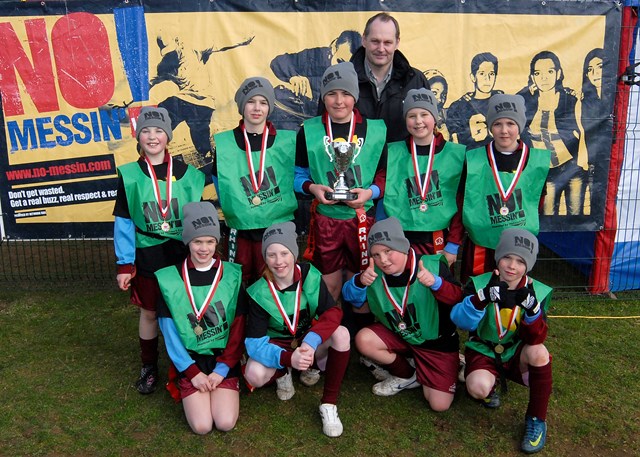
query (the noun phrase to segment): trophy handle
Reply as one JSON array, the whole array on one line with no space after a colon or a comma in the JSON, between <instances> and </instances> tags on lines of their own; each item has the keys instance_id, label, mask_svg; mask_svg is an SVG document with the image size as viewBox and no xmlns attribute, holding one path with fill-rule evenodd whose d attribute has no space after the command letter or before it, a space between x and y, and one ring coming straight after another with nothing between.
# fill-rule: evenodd
<instances>
[{"instance_id":1,"label":"trophy handle","mask_svg":"<svg viewBox=\"0 0 640 457\"><path fill-rule=\"evenodd\" d=\"M354 163L361 151L362 146L364 142L364 139L362 138L358 138L356 148L357 150L352 158L352 161L350 162Z\"/></svg>"},{"instance_id":2,"label":"trophy handle","mask_svg":"<svg viewBox=\"0 0 640 457\"><path fill-rule=\"evenodd\" d=\"M330 151L331 149L331 140L329 136L324 136L323 141L325 147L325 151L329 158L331 164L333 161L333 156Z\"/></svg>"}]
</instances>

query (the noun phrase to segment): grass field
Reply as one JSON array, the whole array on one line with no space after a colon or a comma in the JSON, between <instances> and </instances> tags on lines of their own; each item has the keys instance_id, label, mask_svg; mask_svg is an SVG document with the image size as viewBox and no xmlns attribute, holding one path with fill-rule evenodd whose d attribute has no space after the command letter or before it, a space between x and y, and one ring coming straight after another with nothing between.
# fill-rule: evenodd
<instances>
[{"instance_id":1,"label":"grass field","mask_svg":"<svg viewBox=\"0 0 640 457\"><path fill-rule=\"evenodd\" d=\"M137 310L128 304L127 295L114 290L92 290L91 284L44 289L14 288L3 282L0 291L0 456L164 456L197 455L286 456L518 456L528 390L512 383L499 410L486 410L466 396L462 385L449 412L435 413L428 409L419 389L388 398L375 397L370 390L374 380L353 355L343 386L339 412L346 432L336 440L323 436L317 411L322 385L306 388L296 381L297 394L288 403L277 400L273 386L242 394L240 416L236 429L226 434L215 432L203 437L192 434L183 416L181 405L173 403L164 388L149 396L140 396L131 385L139 369L137 345ZM618 300L596 300L585 302L558 300L552 303L548 346L554 357L554 390L549 409L547 446L542 454L552 456L640 456L640 373L637 355L640 351L640 319L593 319L561 318L557 316L640 316L640 303L621 294ZM166 372L167 356L162 352L161 371Z\"/></svg>"}]
</instances>

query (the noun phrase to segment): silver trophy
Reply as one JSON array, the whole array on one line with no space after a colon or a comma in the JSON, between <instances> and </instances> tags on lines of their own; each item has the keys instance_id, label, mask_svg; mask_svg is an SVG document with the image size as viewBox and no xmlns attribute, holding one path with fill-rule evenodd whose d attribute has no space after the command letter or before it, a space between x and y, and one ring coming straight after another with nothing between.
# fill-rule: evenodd
<instances>
[{"instance_id":1,"label":"silver trophy","mask_svg":"<svg viewBox=\"0 0 640 457\"><path fill-rule=\"evenodd\" d=\"M349 167L356 159L360 153L363 142L362 138L358 138L357 142L337 141L333 141L326 135L324 139L325 150L331 162L335 164L335 168L338 175L336 180L333 186L334 192L325 191L325 197L327 200L348 201L357 199L357 194L351 192L346 183L345 177L345 173Z\"/></svg>"}]
</instances>

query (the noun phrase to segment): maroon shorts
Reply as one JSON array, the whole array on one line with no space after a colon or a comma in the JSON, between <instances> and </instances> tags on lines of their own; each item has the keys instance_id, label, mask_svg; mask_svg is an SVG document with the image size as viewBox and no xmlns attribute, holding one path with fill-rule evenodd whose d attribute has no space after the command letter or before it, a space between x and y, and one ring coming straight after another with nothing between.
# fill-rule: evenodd
<instances>
[{"instance_id":1,"label":"maroon shorts","mask_svg":"<svg viewBox=\"0 0 640 457\"><path fill-rule=\"evenodd\" d=\"M476 370L483 369L488 371L493 374L496 378L499 378L499 374L494 359L471 349L465 349L465 361L466 365L465 370L465 376ZM522 374L520 370L520 356L523 344L520 344L512 358L508 361L503 363L505 377L514 382L524 385L522 378Z\"/></svg>"},{"instance_id":2,"label":"maroon shorts","mask_svg":"<svg viewBox=\"0 0 640 457\"><path fill-rule=\"evenodd\" d=\"M361 268L361 257L358 236L358 221L356 217L346 220L336 219L316 213L314 217L315 225L311 228L314 232L315 245L312 264L323 274L328 274L345 269L355 273L359 272ZM373 217L367 217L367 232L373 224Z\"/></svg>"},{"instance_id":3,"label":"maroon shorts","mask_svg":"<svg viewBox=\"0 0 640 457\"><path fill-rule=\"evenodd\" d=\"M146 310L155 312L160 294L159 286L155 275L153 278L137 275L131 279L131 302L135 305Z\"/></svg>"},{"instance_id":4,"label":"maroon shorts","mask_svg":"<svg viewBox=\"0 0 640 457\"><path fill-rule=\"evenodd\" d=\"M265 266L264 259L262 255L262 241L254 241L244 238L236 237L236 244L237 248L234 262L242 266L242 278L245 283L249 283L258 279L261 275Z\"/></svg>"},{"instance_id":5,"label":"maroon shorts","mask_svg":"<svg viewBox=\"0 0 640 457\"><path fill-rule=\"evenodd\" d=\"M181 377L178 382L178 387L180 391L180 398L183 399L197 392L198 391L187 377ZM234 377L230 378L226 378L219 384L217 388L227 389L232 390L239 392L240 388L239 379L238 377Z\"/></svg>"},{"instance_id":6,"label":"maroon shorts","mask_svg":"<svg viewBox=\"0 0 640 457\"><path fill-rule=\"evenodd\" d=\"M415 361L417 381L422 385L440 391L448 393L455 393L456 388L457 374L459 367L459 357L458 352L444 352L422 348L410 345L394 332L390 330L380 323L375 323L367 327L375 333L383 342L387 347L389 351L406 357L413 356Z\"/></svg>"}]
</instances>

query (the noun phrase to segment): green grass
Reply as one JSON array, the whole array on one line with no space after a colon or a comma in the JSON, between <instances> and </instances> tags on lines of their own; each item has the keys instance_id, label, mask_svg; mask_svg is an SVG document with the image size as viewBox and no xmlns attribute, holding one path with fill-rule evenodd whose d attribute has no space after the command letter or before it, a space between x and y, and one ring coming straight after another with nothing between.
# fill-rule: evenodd
<instances>
[{"instance_id":1,"label":"green grass","mask_svg":"<svg viewBox=\"0 0 640 457\"><path fill-rule=\"evenodd\" d=\"M181 409L163 389L150 396L140 396L131 385L139 369L137 342L137 310L129 304L126 294L113 290L89 291L90 283L66 288L13 289L3 283L0 302L0 455L59 456L65 455L122 456L204 455L283 456L347 455L352 456L517 456L528 390L512 382L499 410L485 410L466 396L462 385L449 412L435 413L429 410L418 388L390 398L378 398L369 392L374 379L358 363L354 355L345 379L339 409L345 429L343 436L334 440L323 436L317 409L321 395L321 384L308 389L296 381L297 394L290 402L277 401L273 386L242 394L240 417L236 429L226 434L215 432L203 437L191 434ZM547 344L554 356L554 391L550 403L548 444L543 454L553 456L623 456L640 454L638 415L640 385L637 355L640 351L640 319L612 320L551 318ZM635 300L599 300L583 303L565 300L553 302L550 315L640 316L640 304ZM163 351L160 369L166 373L167 359Z\"/></svg>"}]
</instances>

